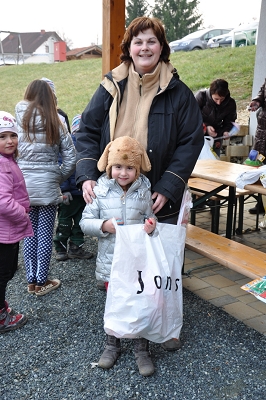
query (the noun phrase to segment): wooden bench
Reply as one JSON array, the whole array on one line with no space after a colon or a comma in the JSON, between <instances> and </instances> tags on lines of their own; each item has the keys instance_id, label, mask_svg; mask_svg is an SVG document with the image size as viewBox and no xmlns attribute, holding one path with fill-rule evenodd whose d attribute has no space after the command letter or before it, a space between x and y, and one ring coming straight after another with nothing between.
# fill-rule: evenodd
<instances>
[{"instance_id":1,"label":"wooden bench","mask_svg":"<svg viewBox=\"0 0 266 400\"><path fill-rule=\"evenodd\" d=\"M252 279L255 279L266 275L266 254L250 247L216 234L190 224L188 224L187 227L186 244L186 248L202 255L228 268L236 271Z\"/></svg>"},{"instance_id":2,"label":"wooden bench","mask_svg":"<svg viewBox=\"0 0 266 400\"><path fill-rule=\"evenodd\" d=\"M229 196L229 192L228 188L225 188L216 192L221 185L221 184L205 179L199 178L189 178L188 185L192 194L194 204L194 201L197 205L197 198L208 197L209 200L213 200L214 205L211 208L212 215L211 224L211 231L218 234L219 232L219 224L220 210L221 206L228 202ZM248 190L236 188L235 197L235 209L233 223L233 230L232 234L235 235L235 233L239 234L243 234L243 225L244 205L245 201L252 197L258 200L259 194L255 194ZM196 223L196 216L197 208L191 208L191 217L190 221L194 226ZM255 230L258 230L259 218L259 209L256 218L256 223ZM239 204L238 217L238 226L236 229L237 202ZM215 194L211 196L207 194L213 194L211 193L215 193Z\"/></svg>"}]
</instances>

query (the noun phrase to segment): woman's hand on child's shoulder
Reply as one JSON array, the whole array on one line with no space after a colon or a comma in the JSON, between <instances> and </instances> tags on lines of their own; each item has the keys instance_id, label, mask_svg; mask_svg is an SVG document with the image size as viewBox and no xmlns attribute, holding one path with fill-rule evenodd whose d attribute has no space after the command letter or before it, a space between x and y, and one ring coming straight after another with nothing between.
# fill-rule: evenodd
<instances>
[{"instance_id":1,"label":"woman's hand on child's shoulder","mask_svg":"<svg viewBox=\"0 0 266 400\"><path fill-rule=\"evenodd\" d=\"M93 191L94 188L96 184L96 181L90 180L86 180L88 181L84 181L82 185L83 197L85 201L87 204L91 204L96 197Z\"/></svg>"},{"instance_id":2,"label":"woman's hand on child's shoulder","mask_svg":"<svg viewBox=\"0 0 266 400\"><path fill-rule=\"evenodd\" d=\"M154 218L148 218L147 220L146 218L144 225L144 229L147 234L151 234L154 230L156 226L156 219Z\"/></svg>"}]
</instances>

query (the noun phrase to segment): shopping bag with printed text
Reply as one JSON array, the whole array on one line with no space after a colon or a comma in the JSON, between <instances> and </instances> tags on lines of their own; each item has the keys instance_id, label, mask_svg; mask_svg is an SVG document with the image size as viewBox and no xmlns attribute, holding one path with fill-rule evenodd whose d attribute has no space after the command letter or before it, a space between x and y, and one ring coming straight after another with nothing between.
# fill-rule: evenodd
<instances>
[{"instance_id":1,"label":"shopping bag with printed text","mask_svg":"<svg viewBox=\"0 0 266 400\"><path fill-rule=\"evenodd\" d=\"M186 230L183 226L158 223L153 236L149 236L143 229L143 225L134 225L116 226L116 241L110 279L107 294L104 318L104 328L107 334L122 338L132 338L143 337L154 342L161 343L169 339L179 337L183 319L182 278L181 272L183 263Z\"/></svg>"}]
</instances>

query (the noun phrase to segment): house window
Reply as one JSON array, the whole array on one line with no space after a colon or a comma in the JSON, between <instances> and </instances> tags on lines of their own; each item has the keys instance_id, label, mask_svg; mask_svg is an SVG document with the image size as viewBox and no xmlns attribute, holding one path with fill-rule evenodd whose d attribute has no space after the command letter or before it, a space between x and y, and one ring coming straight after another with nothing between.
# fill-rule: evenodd
<instances>
[{"instance_id":1,"label":"house window","mask_svg":"<svg viewBox=\"0 0 266 400\"><path fill-rule=\"evenodd\" d=\"M47 45L45 45L45 52L48 53L49 53L49 46Z\"/></svg>"}]
</instances>

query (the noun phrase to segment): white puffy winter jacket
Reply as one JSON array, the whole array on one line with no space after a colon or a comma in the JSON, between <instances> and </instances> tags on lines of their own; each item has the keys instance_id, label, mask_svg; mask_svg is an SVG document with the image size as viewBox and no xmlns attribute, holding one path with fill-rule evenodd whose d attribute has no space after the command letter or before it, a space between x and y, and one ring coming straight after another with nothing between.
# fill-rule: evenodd
<instances>
[{"instance_id":1,"label":"white puffy winter jacket","mask_svg":"<svg viewBox=\"0 0 266 400\"><path fill-rule=\"evenodd\" d=\"M22 128L22 122L23 116L28 106L28 101L23 100L16 105L15 112L17 121L19 142L18 146L19 156L17 160L19 166L22 171L26 184L31 206L37 206L54 204L55 205L63 201L60 184L68 178L73 172L75 168L76 158L76 151L70 134L62 129L60 129L60 143L57 145L52 145L46 144L46 140L41 117L36 117L37 139L33 143L25 141L24 136L24 132ZM59 167L58 160L58 156L60 152L62 159L62 163Z\"/></svg>"},{"instance_id":2,"label":"white puffy winter jacket","mask_svg":"<svg viewBox=\"0 0 266 400\"><path fill-rule=\"evenodd\" d=\"M105 173L98 180L94 190L96 197L91 204L87 204L83 212L80 224L82 230L85 234L98 237L98 251L96 263L96 279L109 282L111 268L114 250L115 240L115 234L105 233L102 232L102 226L103 222L112 218L123 220L124 225L139 224L143 224L145 218L151 217L156 218L152 212L152 208L153 202L151 198L150 182L142 173L139 178L133 183L125 194L120 185L113 179L109 179Z\"/></svg>"}]
</instances>

